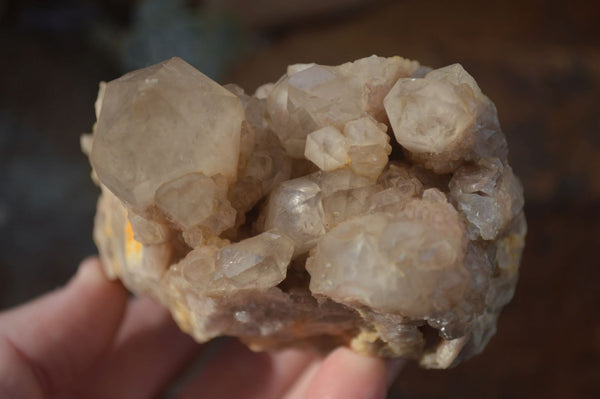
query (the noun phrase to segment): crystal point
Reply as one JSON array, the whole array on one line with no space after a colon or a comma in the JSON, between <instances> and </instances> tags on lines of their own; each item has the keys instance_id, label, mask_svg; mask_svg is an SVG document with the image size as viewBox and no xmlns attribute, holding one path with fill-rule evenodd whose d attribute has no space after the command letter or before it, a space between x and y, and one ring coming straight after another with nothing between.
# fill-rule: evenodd
<instances>
[{"instance_id":1,"label":"crystal point","mask_svg":"<svg viewBox=\"0 0 600 399\"><path fill-rule=\"evenodd\" d=\"M198 172L210 176L221 174L232 181L236 178L241 123L244 118L243 108L238 98L179 58L173 58L162 63L126 75L106 85L95 131L91 155L91 161L100 179L108 188L133 207L142 209L151 205L156 191L162 184L189 173Z\"/></svg>"}]
</instances>

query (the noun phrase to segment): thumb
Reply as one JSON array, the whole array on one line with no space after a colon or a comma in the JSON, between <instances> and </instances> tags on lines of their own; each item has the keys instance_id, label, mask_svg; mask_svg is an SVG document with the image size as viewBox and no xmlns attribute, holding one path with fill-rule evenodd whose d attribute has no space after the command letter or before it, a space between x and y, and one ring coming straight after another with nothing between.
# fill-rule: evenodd
<instances>
[{"instance_id":1,"label":"thumb","mask_svg":"<svg viewBox=\"0 0 600 399\"><path fill-rule=\"evenodd\" d=\"M96 257L83 262L74 278L64 287L26 304L0 314L0 398L42 398L48 394L56 392L73 382L78 376L89 368L110 345L123 316L127 300L127 292L120 283L108 281L102 272L100 263Z\"/></svg>"}]
</instances>

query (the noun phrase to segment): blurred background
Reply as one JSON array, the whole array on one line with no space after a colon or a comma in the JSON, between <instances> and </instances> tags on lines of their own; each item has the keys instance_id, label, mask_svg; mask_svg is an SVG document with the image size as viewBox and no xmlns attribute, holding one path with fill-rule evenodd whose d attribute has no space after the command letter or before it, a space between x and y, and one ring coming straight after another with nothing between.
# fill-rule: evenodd
<instances>
[{"instance_id":1,"label":"blurred background","mask_svg":"<svg viewBox=\"0 0 600 399\"><path fill-rule=\"evenodd\" d=\"M510 146L510 162L524 183L529 231L516 296L500 318L498 333L483 354L449 371L425 371L411 364L392 387L389 398L600 398L600 3L589 1L459 1L297 0L208 0L204 1L142 0L0 1L0 310L9 307L64 284L83 257L96 251L91 239L92 221L98 190L89 179L90 167L79 146L79 134L90 131L94 121L93 106L99 82L111 80L130 70L178 55L221 83L235 82L251 92L262 83L278 80L287 64L305 62L336 64L373 54L384 56L400 55L436 68L459 61L476 79L484 92L495 102Z\"/></svg>"}]
</instances>

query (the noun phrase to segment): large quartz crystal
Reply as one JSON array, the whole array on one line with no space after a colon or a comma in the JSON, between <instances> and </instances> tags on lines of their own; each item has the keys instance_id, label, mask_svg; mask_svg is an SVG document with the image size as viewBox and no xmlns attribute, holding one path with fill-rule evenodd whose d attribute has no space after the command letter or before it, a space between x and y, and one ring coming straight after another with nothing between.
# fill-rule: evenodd
<instances>
[{"instance_id":1,"label":"large quartz crystal","mask_svg":"<svg viewBox=\"0 0 600 399\"><path fill-rule=\"evenodd\" d=\"M293 64L276 83L265 84L250 96L234 84L222 87L177 57L102 85L96 105L97 122L92 135L83 136L82 144L92 163L93 177L102 190L93 234L109 277L120 278L135 294L152 296L169 308L180 327L201 343L219 335L237 336L255 350L301 345L325 350L344 344L359 352L378 356L416 358L424 367L445 368L481 351L494 333L499 312L513 296L526 229L521 185L507 162L507 147L493 104L459 63L435 70L399 57L384 58L373 56L337 66Z\"/></svg>"}]
</instances>

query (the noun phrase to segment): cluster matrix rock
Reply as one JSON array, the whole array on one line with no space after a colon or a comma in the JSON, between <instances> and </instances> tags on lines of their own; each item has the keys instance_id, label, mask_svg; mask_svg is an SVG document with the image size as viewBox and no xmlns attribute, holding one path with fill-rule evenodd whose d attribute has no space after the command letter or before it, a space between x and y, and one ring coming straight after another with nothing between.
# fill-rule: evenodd
<instances>
[{"instance_id":1,"label":"cluster matrix rock","mask_svg":"<svg viewBox=\"0 0 600 399\"><path fill-rule=\"evenodd\" d=\"M306 346L326 350L341 344L374 356L416 358L423 367L446 368L482 350L494 333L499 313L513 295L526 231L522 188L507 161L507 146L494 105L481 91L474 79L458 64L434 70L407 59L372 56L336 66L292 64L277 82L265 84L250 96L235 84L222 87L177 57L101 85L96 107L97 122L91 135L82 136L82 146L93 166L93 178L102 188L93 234L109 277L120 278L135 294L152 296L169 308L180 327L201 343L219 335L237 336L255 351L289 346Z\"/></svg>"}]
</instances>

